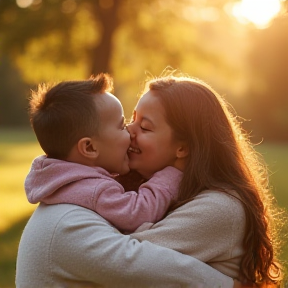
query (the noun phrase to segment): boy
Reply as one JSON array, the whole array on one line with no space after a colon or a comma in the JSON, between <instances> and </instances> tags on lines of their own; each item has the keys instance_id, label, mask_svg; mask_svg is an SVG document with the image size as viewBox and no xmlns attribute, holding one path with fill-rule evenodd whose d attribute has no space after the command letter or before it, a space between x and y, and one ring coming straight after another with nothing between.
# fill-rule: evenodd
<instances>
[{"instance_id":1,"label":"boy","mask_svg":"<svg viewBox=\"0 0 288 288\"><path fill-rule=\"evenodd\" d=\"M123 187L112 176L116 174L122 175L129 172L129 159L127 153L130 143L130 136L126 129L122 106L119 100L109 92L113 89L112 79L106 74L100 74L94 78L83 81L64 81L51 88L44 85L39 87L37 92L33 92L30 101L30 121L40 145L46 154L35 159L25 182L25 188L28 199L31 203L43 202L47 204L67 203L79 205L95 211L107 220L122 232L131 233L145 222L157 222L163 217L172 201L177 196L178 186L182 172L170 166L154 174L150 180L140 186L138 193L134 191L125 192Z\"/></svg>"}]
</instances>

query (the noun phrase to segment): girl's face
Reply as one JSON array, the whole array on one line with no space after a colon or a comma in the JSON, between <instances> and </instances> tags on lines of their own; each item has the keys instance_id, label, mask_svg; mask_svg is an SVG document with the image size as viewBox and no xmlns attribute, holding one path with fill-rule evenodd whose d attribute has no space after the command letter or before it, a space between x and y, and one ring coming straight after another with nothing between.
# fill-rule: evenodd
<instances>
[{"instance_id":1,"label":"girl's face","mask_svg":"<svg viewBox=\"0 0 288 288\"><path fill-rule=\"evenodd\" d=\"M141 97L133 113L131 124L128 125L128 129L131 139L131 145L128 151L130 169L137 170L140 174L146 178L150 178L154 173L168 166L175 166L177 151L182 144L174 138L172 129L166 121L164 108L158 98L152 94L154 93L150 91Z\"/></svg>"}]
</instances>

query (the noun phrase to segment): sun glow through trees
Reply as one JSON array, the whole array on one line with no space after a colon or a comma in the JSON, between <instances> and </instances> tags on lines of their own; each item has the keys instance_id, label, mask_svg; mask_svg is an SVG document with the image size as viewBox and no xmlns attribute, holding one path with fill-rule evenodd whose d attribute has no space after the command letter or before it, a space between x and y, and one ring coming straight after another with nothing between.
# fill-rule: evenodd
<instances>
[{"instance_id":1,"label":"sun glow through trees","mask_svg":"<svg viewBox=\"0 0 288 288\"><path fill-rule=\"evenodd\" d=\"M252 23L258 28L263 28L267 27L272 19L280 12L281 8L281 0L242 0L241 2L237 2L232 9L232 14L237 18L239 22L244 23Z\"/></svg>"}]
</instances>

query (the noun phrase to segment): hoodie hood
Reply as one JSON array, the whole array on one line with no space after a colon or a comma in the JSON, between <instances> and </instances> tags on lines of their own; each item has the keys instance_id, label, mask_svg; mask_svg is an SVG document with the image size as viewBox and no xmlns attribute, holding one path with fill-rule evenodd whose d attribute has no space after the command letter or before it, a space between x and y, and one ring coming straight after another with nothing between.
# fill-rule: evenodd
<instances>
[{"instance_id":1,"label":"hoodie hood","mask_svg":"<svg viewBox=\"0 0 288 288\"><path fill-rule=\"evenodd\" d=\"M31 168L25 180L25 190L29 203L35 204L39 202L43 199L51 195L56 192L64 186L71 183L84 179L91 178L104 178L111 179L111 175L104 169L99 167L92 167L76 163L59 160L58 159L48 158L44 155L38 157L33 160Z\"/></svg>"}]
</instances>

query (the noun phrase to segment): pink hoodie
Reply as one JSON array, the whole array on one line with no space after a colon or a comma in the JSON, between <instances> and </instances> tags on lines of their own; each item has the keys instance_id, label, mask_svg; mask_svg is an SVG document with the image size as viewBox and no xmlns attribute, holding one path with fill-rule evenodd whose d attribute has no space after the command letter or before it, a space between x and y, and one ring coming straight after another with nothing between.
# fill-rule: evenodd
<instances>
[{"instance_id":1,"label":"pink hoodie","mask_svg":"<svg viewBox=\"0 0 288 288\"><path fill-rule=\"evenodd\" d=\"M154 223L163 218L172 200L176 198L180 181L182 177L182 172L175 168L169 166L160 171L156 172L151 179L141 185L138 192L133 191L125 192L123 187L105 170L99 167L91 167L75 163L40 156L33 160L31 169L25 181L25 189L29 202L34 204L39 202L43 202L47 204L53 204L66 203L79 205L95 211L107 220L118 229L129 233L134 231L142 224L146 222L150 222Z\"/></svg>"}]
</instances>

